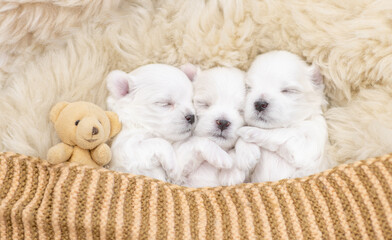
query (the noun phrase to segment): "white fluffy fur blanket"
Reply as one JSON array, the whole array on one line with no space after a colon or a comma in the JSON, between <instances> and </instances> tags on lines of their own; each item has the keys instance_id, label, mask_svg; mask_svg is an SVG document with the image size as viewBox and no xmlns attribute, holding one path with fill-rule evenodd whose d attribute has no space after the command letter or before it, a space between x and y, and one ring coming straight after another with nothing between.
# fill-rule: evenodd
<instances>
[{"instance_id":1,"label":"white fluffy fur blanket","mask_svg":"<svg viewBox=\"0 0 392 240\"><path fill-rule=\"evenodd\" d=\"M49 147L58 141L53 128L49 122L48 113L52 105L61 100L87 100L104 107L107 94L104 78L109 71L115 69L129 71L141 65L156 62L178 65L188 62L198 64L204 68L220 65L231 65L246 69L257 54L276 49L285 49L302 56L309 62L314 62L319 65L325 78L327 96L330 104L326 112L331 144L329 151L331 158L339 162L352 161L382 154L392 151L392 0L330 0L324 1L302 0L295 1L277 0L189 0L185 1L169 0L26 0L10 0L0 4L0 151L13 151L34 156L45 157Z\"/></svg>"}]
</instances>

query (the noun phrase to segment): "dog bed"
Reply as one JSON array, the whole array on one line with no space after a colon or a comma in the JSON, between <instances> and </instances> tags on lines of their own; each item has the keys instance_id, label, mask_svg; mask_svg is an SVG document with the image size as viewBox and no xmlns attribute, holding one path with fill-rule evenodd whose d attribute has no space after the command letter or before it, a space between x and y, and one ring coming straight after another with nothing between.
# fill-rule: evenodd
<instances>
[{"instance_id":1,"label":"dog bed","mask_svg":"<svg viewBox=\"0 0 392 240\"><path fill-rule=\"evenodd\" d=\"M2 153L0 165L0 239L98 239L128 238L249 239L255 238L376 239L391 239L391 156L371 158L392 152L392 2L388 0L333 0L319 1L251 0L247 1L199 0L178 1L162 0L99 0L79 1L59 0L49 1L27 0L10 0L0 4L0 151L25 154ZM188 189L141 177L71 165L49 166L37 157L44 159L48 149L59 141L48 119L49 109L58 101L91 101L104 108L107 94L104 78L113 68L128 71L147 63L165 63L177 66L190 62L206 68L218 65L233 66L246 70L257 54L276 49L288 50L319 66L324 78L329 105L325 112L328 125L330 145L327 150L328 156L336 164L354 162L308 178L261 184L246 184L234 187L206 189Z\"/></svg>"},{"instance_id":2,"label":"dog bed","mask_svg":"<svg viewBox=\"0 0 392 240\"><path fill-rule=\"evenodd\" d=\"M223 187L194 189L177 186L141 176L120 173L107 170L69 164L53 166L40 159L13 153L0 153L0 239L390 239L392 235L392 155L388 155L337 167L313 176L270 183L244 184L232 187Z\"/></svg>"}]
</instances>

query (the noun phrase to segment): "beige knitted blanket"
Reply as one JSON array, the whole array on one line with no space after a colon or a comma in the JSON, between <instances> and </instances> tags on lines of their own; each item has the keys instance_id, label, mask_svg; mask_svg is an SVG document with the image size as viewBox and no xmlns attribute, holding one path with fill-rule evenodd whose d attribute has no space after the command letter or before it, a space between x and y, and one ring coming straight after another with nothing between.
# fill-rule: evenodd
<instances>
[{"instance_id":1,"label":"beige knitted blanket","mask_svg":"<svg viewBox=\"0 0 392 240\"><path fill-rule=\"evenodd\" d=\"M374 158L348 165L342 165L326 172L306 178L287 180L273 183L245 184L233 187L194 189L176 186L145 177L113 172L105 169L97 169L69 164L51 166L39 159L12 153L0 153L0 239L392 239L392 155Z\"/></svg>"}]
</instances>

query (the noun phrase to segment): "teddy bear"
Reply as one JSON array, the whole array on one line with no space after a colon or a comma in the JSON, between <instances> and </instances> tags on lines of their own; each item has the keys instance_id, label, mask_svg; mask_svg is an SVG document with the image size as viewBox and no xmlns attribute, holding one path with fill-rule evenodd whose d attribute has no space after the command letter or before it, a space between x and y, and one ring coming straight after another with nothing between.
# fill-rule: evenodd
<instances>
[{"instance_id":1,"label":"teddy bear","mask_svg":"<svg viewBox=\"0 0 392 240\"><path fill-rule=\"evenodd\" d=\"M56 164L68 161L87 165L95 167L100 167L109 163L111 159L111 152L110 148L105 142L119 133L121 129L121 124L116 113L104 110L92 103L81 101L71 103L67 102L59 102L50 110L50 118L58 135L62 142L50 148L47 155L47 161L52 164Z\"/></svg>"}]
</instances>

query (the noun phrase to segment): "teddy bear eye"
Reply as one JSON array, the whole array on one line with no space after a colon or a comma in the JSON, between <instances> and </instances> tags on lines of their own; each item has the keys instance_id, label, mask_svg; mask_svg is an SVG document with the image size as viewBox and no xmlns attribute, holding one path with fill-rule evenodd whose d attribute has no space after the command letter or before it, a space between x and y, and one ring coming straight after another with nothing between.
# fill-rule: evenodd
<instances>
[{"instance_id":1,"label":"teddy bear eye","mask_svg":"<svg viewBox=\"0 0 392 240\"><path fill-rule=\"evenodd\" d=\"M75 125L77 126L79 124L80 120L76 120L78 121L75 121Z\"/></svg>"}]
</instances>

